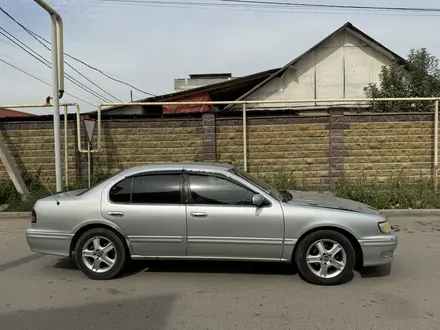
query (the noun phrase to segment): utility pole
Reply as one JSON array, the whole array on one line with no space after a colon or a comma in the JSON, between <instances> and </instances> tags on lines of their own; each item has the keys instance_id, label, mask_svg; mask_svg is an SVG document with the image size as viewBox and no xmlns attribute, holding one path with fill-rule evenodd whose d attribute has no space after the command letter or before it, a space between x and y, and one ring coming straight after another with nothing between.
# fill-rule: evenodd
<instances>
[{"instance_id":1,"label":"utility pole","mask_svg":"<svg viewBox=\"0 0 440 330\"><path fill-rule=\"evenodd\" d=\"M132 103L133 101L133 92L134 91L130 90L130 99Z\"/></svg>"},{"instance_id":2,"label":"utility pole","mask_svg":"<svg viewBox=\"0 0 440 330\"><path fill-rule=\"evenodd\" d=\"M63 68L64 62L63 55L64 57L63 44L63 28L61 16L43 0L33 0L49 13L51 20L51 42L52 64L52 92L53 108L54 130L55 158L56 192L60 192L62 188L61 151L60 130L60 123L59 100L63 96L64 90L64 72Z\"/></svg>"}]
</instances>

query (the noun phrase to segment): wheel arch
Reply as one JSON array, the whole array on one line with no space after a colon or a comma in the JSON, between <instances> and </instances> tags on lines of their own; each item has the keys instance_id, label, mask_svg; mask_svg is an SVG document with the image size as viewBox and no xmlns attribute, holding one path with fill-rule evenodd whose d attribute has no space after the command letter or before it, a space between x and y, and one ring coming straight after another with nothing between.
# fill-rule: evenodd
<instances>
[{"instance_id":1,"label":"wheel arch","mask_svg":"<svg viewBox=\"0 0 440 330\"><path fill-rule=\"evenodd\" d=\"M291 260L293 264L295 261L295 255L299 245L301 241L305 239L309 235L314 232L324 230L328 230L337 232L345 236L349 240L353 247L355 251L355 268L360 268L363 264L363 254L361 246L359 242L355 236L349 231L343 228L339 227L326 225L327 226L320 226L312 228L303 233L300 237L296 243L292 252Z\"/></svg>"},{"instance_id":2,"label":"wheel arch","mask_svg":"<svg viewBox=\"0 0 440 330\"><path fill-rule=\"evenodd\" d=\"M132 253L132 247L125 234L119 227L112 223L102 222L89 222L85 223L76 230L74 235L72 238L69 249L69 256L73 257L73 253L76 245L80 237L86 232L92 229L101 228L109 230L116 234L121 240L125 246L129 257Z\"/></svg>"}]
</instances>

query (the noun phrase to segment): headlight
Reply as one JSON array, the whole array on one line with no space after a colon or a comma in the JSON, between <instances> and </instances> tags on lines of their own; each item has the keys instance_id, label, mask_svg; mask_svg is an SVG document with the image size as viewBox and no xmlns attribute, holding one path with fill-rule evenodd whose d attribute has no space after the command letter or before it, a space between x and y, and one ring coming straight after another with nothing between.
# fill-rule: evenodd
<instances>
[{"instance_id":1,"label":"headlight","mask_svg":"<svg viewBox=\"0 0 440 330\"><path fill-rule=\"evenodd\" d=\"M392 231L391 227L388 221L386 221L378 223L379 228L382 233L386 234L390 234Z\"/></svg>"}]
</instances>

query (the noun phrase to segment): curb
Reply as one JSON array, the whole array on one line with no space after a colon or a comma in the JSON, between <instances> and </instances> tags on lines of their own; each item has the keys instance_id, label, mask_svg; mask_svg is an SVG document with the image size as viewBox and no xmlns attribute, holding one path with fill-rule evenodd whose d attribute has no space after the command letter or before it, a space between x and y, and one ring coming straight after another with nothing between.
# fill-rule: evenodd
<instances>
[{"instance_id":1,"label":"curb","mask_svg":"<svg viewBox=\"0 0 440 330\"><path fill-rule=\"evenodd\" d=\"M390 217L432 217L439 216L440 218L440 209L389 209L385 210L381 210L384 214Z\"/></svg>"}]
</instances>

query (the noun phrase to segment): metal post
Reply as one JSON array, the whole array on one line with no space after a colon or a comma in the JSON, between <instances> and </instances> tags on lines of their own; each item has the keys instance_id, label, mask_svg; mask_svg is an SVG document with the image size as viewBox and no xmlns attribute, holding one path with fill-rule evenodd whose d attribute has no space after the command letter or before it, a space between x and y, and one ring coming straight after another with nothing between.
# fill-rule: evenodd
<instances>
[{"instance_id":1,"label":"metal post","mask_svg":"<svg viewBox=\"0 0 440 330\"><path fill-rule=\"evenodd\" d=\"M61 160L60 128L59 98L58 77L58 56L57 52L58 48L57 43L57 20L56 15L52 14L51 17L52 24L51 27L51 35L52 57L52 81L53 105L54 127L55 160L56 191L58 192L62 191L62 183Z\"/></svg>"},{"instance_id":2,"label":"metal post","mask_svg":"<svg viewBox=\"0 0 440 330\"><path fill-rule=\"evenodd\" d=\"M438 189L438 126L439 106L439 100L436 100L435 103L434 124L435 124L434 133L434 189L436 193Z\"/></svg>"},{"instance_id":3,"label":"metal post","mask_svg":"<svg viewBox=\"0 0 440 330\"><path fill-rule=\"evenodd\" d=\"M247 124L246 107L246 103L243 103L243 155L244 167L244 171L248 172L247 171Z\"/></svg>"},{"instance_id":4,"label":"metal post","mask_svg":"<svg viewBox=\"0 0 440 330\"><path fill-rule=\"evenodd\" d=\"M64 71L63 67L64 63L63 58L63 26L61 16L50 6L43 0L33 0L38 4L51 16L51 41L52 63L53 110L54 116L54 133L55 155L55 165L56 187L57 192L62 191L61 153L60 129L59 98L64 94Z\"/></svg>"},{"instance_id":5,"label":"metal post","mask_svg":"<svg viewBox=\"0 0 440 330\"><path fill-rule=\"evenodd\" d=\"M91 152L91 146L89 142L88 145L88 186L90 189L91 185L91 154L90 150ZM78 134L80 134L79 132Z\"/></svg>"},{"instance_id":6,"label":"metal post","mask_svg":"<svg viewBox=\"0 0 440 330\"><path fill-rule=\"evenodd\" d=\"M65 163L65 184L67 188L68 184L68 107L66 106L64 106L64 139L65 139L64 143Z\"/></svg>"}]
</instances>

